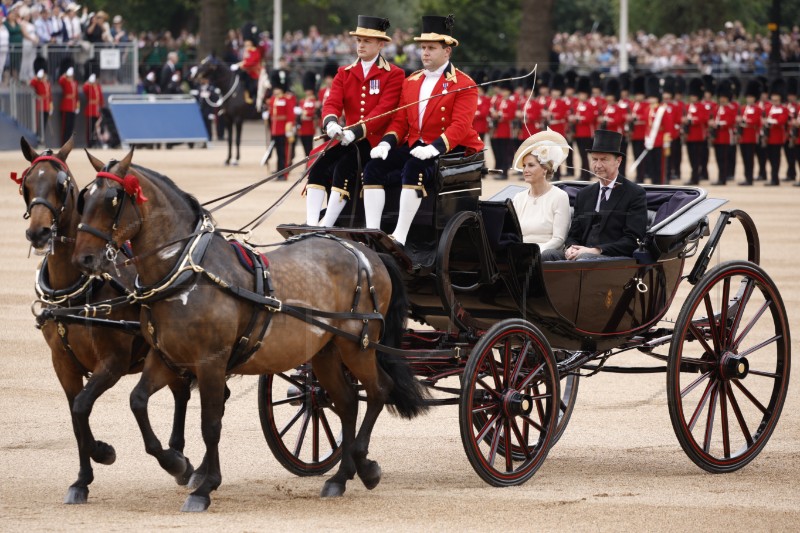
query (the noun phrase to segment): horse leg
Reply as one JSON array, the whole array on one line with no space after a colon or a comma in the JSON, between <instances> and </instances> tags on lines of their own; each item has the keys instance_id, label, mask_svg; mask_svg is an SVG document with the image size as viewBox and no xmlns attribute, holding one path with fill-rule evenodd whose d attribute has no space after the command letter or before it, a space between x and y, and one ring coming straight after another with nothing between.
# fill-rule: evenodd
<instances>
[{"instance_id":1,"label":"horse leg","mask_svg":"<svg viewBox=\"0 0 800 533\"><path fill-rule=\"evenodd\" d=\"M233 141L232 137L233 129L233 125L232 121L226 118L226 122L225 127L227 139L228 147L228 155L226 160L224 164L226 166L230 165L232 153L232 145Z\"/></svg>"},{"instance_id":2,"label":"horse leg","mask_svg":"<svg viewBox=\"0 0 800 533\"><path fill-rule=\"evenodd\" d=\"M174 373L166 367L158 354L152 351L147 356L141 378L132 391L130 397L130 406L142 434L146 452L157 459L161 467L174 477L178 484L185 486L194 469L191 464L181 451L173 449L163 449L161 443L155 434L150 423L147 409L150 396L172 382L175 378ZM184 398L176 398L176 418L180 403ZM181 408L185 417L185 404ZM188 390L184 401L188 402Z\"/></svg>"},{"instance_id":3,"label":"horse leg","mask_svg":"<svg viewBox=\"0 0 800 533\"><path fill-rule=\"evenodd\" d=\"M188 482L188 488L195 490L203 483L208 469L207 455L205 455L199 467L197 467ZM225 391L225 401L227 401L231 393L226 384Z\"/></svg>"},{"instance_id":4,"label":"horse leg","mask_svg":"<svg viewBox=\"0 0 800 533\"><path fill-rule=\"evenodd\" d=\"M170 449L183 453L185 445L185 424L188 402L191 395L191 379L175 376L173 381L168 385L173 395L175 409L174 411L172 432L170 436L169 445ZM186 458L186 469L182 476L176 478L176 482L180 485L186 485L193 475L194 470L188 458Z\"/></svg>"},{"instance_id":5,"label":"horse leg","mask_svg":"<svg viewBox=\"0 0 800 533\"><path fill-rule=\"evenodd\" d=\"M338 497L345 493L347 480L353 479L356 472L356 465L353 457L352 450L357 419L358 399L356 392L344 374L341 358L333 345L330 344L312 358L312 367L317 378L333 402L333 409L340 418L342 425L342 457L339 468L335 474L324 483L321 493L321 497Z\"/></svg>"},{"instance_id":6,"label":"horse leg","mask_svg":"<svg viewBox=\"0 0 800 533\"><path fill-rule=\"evenodd\" d=\"M243 124L242 120L238 120L235 125L236 131L236 157L233 163L234 167L239 164L240 156L240 147L241 135Z\"/></svg>"},{"instance_id":7,"label":"horse leg","mask_svg":"<svg viewBox=\"0 0 800 533\"><path fill-rule=\"evenodd\" d=\"M222 426L222 418L224 414L226 385L225 380L225 361L220 364L208 364L199 366L197 376L201 402L201 427L203 439L206 446L206 456L204 460L207 466L206 475L199 487L188 496L182 507L181 512L202 512L207 510L211 503L210 493L218 488L221 483L221 473L218 448Z\"/></svg>"},{"instance_id":8,"label":"horse leg","mask_svg":"<svg viewBox=\"0 0 800 533\"><path fill-rule=\"evenodd\" d=\"M353 445L353 456L358 475L367 489L371 490L377 486L381 479L381 469L378 463L367 458L371 434L378 417L389 398L389 392L393 385L391 378L378 366L374 350L372 350L370 356L356 348L351 348L349 356L343 356L346 365L363 385L367 398L367 407L365 415Z\"/></svg>"},{"instance_id":9,"label":"horse leg","mask_svg":"<svg viewBox=\"0 0 800 533\"><path fill-rule=\"evenodd\" d=\"M65 363L57 360L54 353L53 360L55 371L68 400L73 428L79 455L79 471L77 480L70 486L64 500L64 504L82 504L87 502L88 496L88 486L93 480L93 471L90 454L91 446L84 444L81 427L73 410L74 400L83 388L83 379L71 363Z\"/></svg>"}]
</instances>

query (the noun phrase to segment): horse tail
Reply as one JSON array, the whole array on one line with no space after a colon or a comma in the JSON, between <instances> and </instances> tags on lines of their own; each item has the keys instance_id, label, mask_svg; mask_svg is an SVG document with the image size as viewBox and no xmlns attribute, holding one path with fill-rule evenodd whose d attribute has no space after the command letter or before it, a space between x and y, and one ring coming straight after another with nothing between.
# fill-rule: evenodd
<instances>
[{"instance_id":1,"label":"horse tail","mask_svg":"<svg viewBox=\"0 0 800 533\"><path fill-rule=\"evenodd\" d=\"M426 412L428 408L426 401L428 395L426 390L415 377L408 363L400 357L382 352L378 350L376 355L379 364L383 371L387 373L394 383L389 395L389 402L387 406L390 412L399 416L410 419ZM389 274L392 284L392 292L391 297L384 321L385 325L382 343L390 347L399 348L401 343L407 320L409 303L405 286L399 269L394 258L388 254L379 254Z\"/></svg>"}]
</instances>

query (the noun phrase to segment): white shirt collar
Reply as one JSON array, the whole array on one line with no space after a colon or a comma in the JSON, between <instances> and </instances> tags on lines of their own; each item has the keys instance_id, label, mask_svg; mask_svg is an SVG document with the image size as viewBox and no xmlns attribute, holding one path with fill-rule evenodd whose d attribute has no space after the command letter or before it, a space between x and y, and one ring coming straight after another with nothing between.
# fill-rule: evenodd
<instances>
[{"instance_id":1,"label":"white shirt collar","mask_svg":"<svg viewBox=\"0 0 800 533\"><path fill-rule=\"evenodd\" d=\"M426 77L432 77L437 78L441 76L446 68L448 66L449 62L443 65L437 69L433 71L425 70L424 73Z\"/></svg>"},{"instance_id":2,"label":"white shirt collar","mask_svg":"<svg viewBox=\"0 0 800 533\"><path fill-rule=\"evenodd\" d=\"M363 60L361 60L361 64L363 71L364 77L366 78L368 73L370 70L372 66L377 60L378 56L376 55L372 60L368 62Z\"/></svg>"}]
</instances>

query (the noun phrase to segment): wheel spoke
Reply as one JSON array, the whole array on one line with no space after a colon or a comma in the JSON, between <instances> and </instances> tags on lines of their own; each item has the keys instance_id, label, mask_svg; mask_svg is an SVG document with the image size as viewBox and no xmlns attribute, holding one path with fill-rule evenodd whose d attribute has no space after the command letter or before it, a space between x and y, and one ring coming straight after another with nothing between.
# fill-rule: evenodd
<instances>
[{"instance_id":1,"label":"wheel spoke","mask_svg":"<svg viewBox=\"0 0 800 533\"><path fill-rule=\"evenodd\" d=\"M522 432L519 429L516 418L511 418L511 427L519 442L522 450L526 458L530 458L532 454L527 442L528 434L528 429L527 423L524 427Z\"/></svg>"},{"instance_id":2,"label":"wheel spoke","mask_svg":"<svg viewBox=\"0 0 800 533\"><path fill-rule=\"evenodd\" d=\"M338 448L338 444L330 426L327 416L324 410L320 410L319 414L322 427L327 438L330 446L334 450Z\"/></svg>"},{"instance_id":3,"label":"wheel spoke","mask_svg":"<svg viewBox=\"0 0 800 533\"><path fill-rule=\"evenodd\" d=\"M497 363L493 357L489 357L489 368L493 379L495 384L494 388L491 390L502 390L502 385L500 377L498 372Z\"/></svg>"},{"instance_id":4,"label":"wheel spoke","mask_svg":"<svg viewBox=\"0 0 800 533\"><path fill-rule=\"evenodd\" d=\"M275 374L276 377L279 377L290 384L294 385L300 390L304 390L306 387L306 381L300 381L295 377L290 376L283 373ZM308 377L305 374L304 377Z\"/></svg>"},{"instance_id":5,"label":"wheel spoke","mask_svg":"<svg viewBox=\"0 0 800 533\"><path fill-rule=\"evenodd\" d=\"M776 373L773 373L755 370L750 369L749 371L748 369L748 375L755 375L777 379L781 378L782 376Z\"/></svg>"},{"instance_id":6,"label":"wheel spoke","mask_svg":"<svg viewBox=\"0 0 800 533\"><path fill-rule=\"evenodd\" d=\"M699 341L706 353L713 355L716 353L708 344L703 333L694 323L689 323L689 331L691 332L695 339Z\"/></svg>"},{"instance_id":7,"label":"wheel spoke","mask_svg":"<svg viewBox=\"0 0 800 533\"><path fill-rule=\"evenodd\" d=\"M755 286L753 278L747 278L744 289L741 292L741 296L738 302L735 316L731 326L727 340L729 346L730 346L739 327L743 316L744 310L752 295Z\"/></svg>"},{"instance_id":8,"label":"wheel spoke","mask_svg":"<svg viewBox=\"0 0 800 533\"><path fill-rule=\"evenodd\" d=\"M706 360L691 358L687 358L681 357L681 365L686 364L700 366L709 366L715 363L711 361Z\"/></svg>"},{"instance_id":9,"label":"wheel spoke","mask_svg":"<svg viewBox=\"0 0 800 533\"><path fill-rule=\"evenodd\" d=\"M480 385L488 392L497 400L501 399L500 398L500 393L497 391L500 389L492 388L490 385L486 384L482 378L477 378L476 383Z\"/></svg>"},{"instance_id":10,"label":"wheel spoke","mask_svg":"<svg viewBox=\"0 0 800 533\"><path fill-rule=\"evenodd\" d=\"M727 398L726 393L727 387L725 382L721 381L719 384L720 416L721 414L721 429L723 440L723 451L725 459L730 458L730 442L727 407Z\"/></svg>"},{"instance_id":11,"label":"wheel spoke","mask_svg":"<svg viewBox=\"0 0 800 533\"><path fill-rule=\"evenodd\" d=\"M752 436L736 399L731 388L727 386L727 395L730 403L748 446L748 447L752 446L754 442Z\"/></svg>"},{"instance_id":12,"label":"wheel spoke","mask_svg":"<svg viewBox=\"0 0 800 533\"><path fill-rule=\"evenodd\" d=\"M502 388L504 389L510 386L512 367L511 368L512 352L511 342L509 338L504 344L502 356L500 362L502 366Z\"/></svg>"},{"instance_id":13,"label":"wheel spoke","mask_svg":"<svg viewBox=\"0 0 800 533\"><path fill-rule=\"evenodd\" d=\"M716 407L718 396L718 390L717 386L714 386L711 391L711 396L709 404L708 412L705 431L703 449L705 453L709 453L713 431L714 422L714 418L716 411Z\"/></svg>"},{"instance_id":14,"label":"wheel spoke","mask_svg":"<svg viewBox=\"0 0 800 533\"><path fill-rule=\"evenodd\" d=\"M732 380L732 383L738 387L744 394L763 414L767 414L767 408L762 405L744 386L739 380Z\"/></svg>"},{"instance_id":15,"label":"wheel spoke","mask_svg":"<svg viewBox=\"0 0 800 533\"><path fill-rule=\"evenodd\" d=\"M523 347L520 352L509 381L507 386L512 387L518 378L524 362L526 360L528 351L530 350L531 345L531 341L526 341Z\"/></svg>"},{"instance_id":16,"label":"wheel spoke","mask_svg":"<svg viewBox=\"0 0 800 533\"><path fill-rule=\"evenodd\" d=\"M541 363L528 374L519 386L518 389L519 390L529 387L534 378L536 377L541 373L545 366L545 363Z\"/></svg>"},{"instance_id":17,"label":"wheel spoke","mask_svg":"<svg viewBox=\"0 0 800 533\"><path fill-rule=\"evenodd\" d=\"M770 306L773 303L769 300L764 302L754 316L748 323L739 335L734 342L731 347L734 350L736 350L747 335L752 329L764 313Z\"/></svg>"},{"instance_id":18,"label":"wheel spoke","mask_svg":"<svg viewBox=\"0 0 800 533\"><path fill-rule=\"evenodd\" d=\"M714 380L710 380L690 420L689 426L689 430L693 431L695 425L703 408L708 400L709 394L714 384Z\"/></svg>"},{"instance_id":19,"label":"wheel spoke","mask_svg":"<svg viewBox=\"0 0 800 533\"><path fill-rule=\"evenodd\" d=\"M710 376L712 372L710 371L703 374L681 391L680 397L683 398L698 386L702 381L706 379Z\"/></svg>"},{"instance_id":20,"label":"wheel spoke","mask_svg":"<svg viewBox=\"0 0 800 533\"><path fill-rule=\"evenodd\" d=\"M505 452L505 460L506 472L513 472L513 458L511 436L509 419L504 417L503 425L504 429L503 433Z\"/></svg>"},{"instance_id":21,"label":"wheel spoke","mask_svg":"<svg viewBox=\"0 0 800 533\"><path fill-rule=\"evenodd\" d=\"M305 406L300 406L300 407L295 414L287 423L282 430L278 434L282 439L292 426L302 417L306 410Z\"/></svg>"},{"instance_id":22,"label":"wheel spoke","mask_svg":"<svg viewBox=\"0 0 800 533\"><path fill-rule=\"evenodd\" d=\"M490 449L489 454L487 458L489 464L491 465L495 462L502 432L500 428L502 421L501 417L496 417L494 424L494 433L492 437ZM510 453L510 450L507 451Z\"/></svg>"},{"instance_id":23,"label":"wheel spoke","mask_svg":"<svg viewBox=\"0 0 800 533\"><path fill-rule=\"evenodd\" d=\"M292 402L303 401L304 399L304 394L300 394L302 395L292 396L282 400L273 401L272 404L274 406L278 406L287 404Z\"/></svg>"},{"instance_id":24,"label":"wheel spoke","mask_svg":"<svg viewBox=\"0 0 800 533\"><path fill-rule=\"evenodd\" d=\"M763 341L762 342L739 353L739 357L745 357L773 343L782 338L782 335L776 335L772 337Z\"/></svg>"},{"instance_id":25,"label":"wheel spoke","mask_svg":"<svg viewBox=\"0 0 800 533\"><path fill-rule=\"evenodd\" d=\"M727 347L727 341L729 336L729 332L727 329L727 322L729 306L730 285L731 277L726 277L723 281L723 286L719 324L720 330L720 349L724 351Z\"/></svg>"},{"instance_id":26,"label":"wheel spoke","mask_svg":"<svg viewBox=\"0 0 800 533\"><path fill-rule=\"evenodd\" d=\"M320 461L320 423L319 410L314 410L312 413L313 424L312 427L312 461L316 463Z\"/></svg>"},{"instance_id":27,"label":"wheel spoke","mask_svg":"<svg viewBox=\"0 0 800 533\"><path fill-rule=\"evenodd\" d=\"M311 421L311 413L308 411L304 414L302 426L299 434L296 441L294 453L295 457L299 457L302 449L305 438L306 433L308 428Z\"/></svg>"},{"instance_id":28,"label":"wheel spoke","mask_svg":"<svg viewBox=\"0 0 800 533\"><path fill-rule=\"evenodd\" d=\"M714 350L711 352L716 358L722 351L720 344L719 327L715 317L711 300L710 294L706 293L704 296L704 301L709 324L710 332L714 346Z\"/></svg>"},{"instance_id":29,"label":"wheel spoke","mask_svg":"<svg viewBox=\"0 0 800 533\"><path fill-rule=\"evenodd\" d=\"M476 441L480 442L484 440L489 432L493 429L492 427L499 416L499 413L495 413L489 418L487 418L486 424L481 428L476 437ZM472 418L475 420L475 417Z\"/></svg>"}]
</instances>

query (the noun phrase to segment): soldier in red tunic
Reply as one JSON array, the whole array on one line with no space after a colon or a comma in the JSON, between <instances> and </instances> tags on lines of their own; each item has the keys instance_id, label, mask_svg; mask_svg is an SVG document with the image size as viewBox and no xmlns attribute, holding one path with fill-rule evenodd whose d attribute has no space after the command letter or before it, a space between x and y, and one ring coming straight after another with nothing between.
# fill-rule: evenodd
<instances>
[{"instance_id":1,"label":"soldier in red tunic","mask_svg":"<svg viewBox=\"0 0 800 533\"><path fill-rule=\"evenodd\" d=\"M762 112L756 101L761 92L760 82L756 79L752 79L747 83L745 95L745 104L738 118L739 138L739 145L744 168L744 175L745 181L738 184L742 186L752 186L754 177L754 167L756 146L758 145L762 127Z\"/></svg>"},{"instance_id":2,"label":"soldier in red tunic","mask_svg":"<svg viewBox=\"0 0 800 533\"><path fill-rule=\"evenodd\" d=\"M572 114L569 118L574 134L574 138L579 151L581 166L578 178L587 182L590 178L589 152L591 148L595 131L597 127L598 113L598 107L589 100L591 87L589 77L582 76L577 81L576 91L577 97L574 103Z\"/></svg>"},{"instance_id":3,"label":"soldier in red tunic","mask_svg":"<svg viewBox=\"0 0 800 533\"><path fill-rule=\"evenodd\" d=\"M651 76L646 79L645 86L645 94L649 107L646 126L645 147L649 151L641 163L646 165L645 170L645 176L650 179L653 184L666 184L667 178L665 164L670 155L673 126L672 110L670 106L661 102L660 82L658 78Z\"/></svg>"},{"instance_id":4,"label":"soldier in red tunic","mask_svg":"<svg viewBox=\"0 0 800 533\"><path fill-rule=\"evenodd\" d=\"M489 120L491 109L491 101L490 97L486 95L483 87L478 87L478 100L477 107L473 121L473 127L483 141L489 130ZM482 71L474 73L474 79L478 85L486 82L486 74Z\"/></svg>"},{"instance_id":5,"label":"soldier in red tunic","mask_svg":"<svg viewBox=\"0 0 800 533\"><path fill-rule=\"evenodd\" d=\"M499 84L498 97L494 101L494 105L491 110L491 115L494 127L491 139L491 144L495 162L495 167L504 173L499 175L494 179L507 179L506 173L511 167L514 148L512 126L516 116L516 99L512 96L513 86L508 80ZM507 77L510 73L505 73L503 77Z\"/></svg>"},{"instance_id":6,"label":"soldier in red tunic","mask_svg":"<svg viewBox=\"0 0 800 533\"><path fill-rule=\"evenodd\" d=\"M625 129L627 118L627 105L620 101L621 94L620 81L616 78L610 77L605 79L604 88L605 102L603 111L601 113L598 121L599 129L614 131L622 135L621 150L623 157L619 169L620 175L624 177L625 167L627 158L627 140L625 136Z\"/></svg>"},{"instance_id":7,"label":"soldier in red tunic","mask_svg":"<svg viewBox=\"0 0 800 533\"><path fill-rule=\"evenodd\" d=\"M637 76L632 82L634 99L630 107L627 127L633 154L633 160L637 161L645 149L646 126L649 113L649 105L645 100L645 78L642 76ZM645 165L639 164L636 170L636 183L644 183L645 179Z\"/></svg>"},{"instance_id":8,"label":"soldier in red tunic","mask_svg":"<svg viewBox=\"0 0 800 533\"><path fill-rule=\"evenodd\" d=\"M59 78L58 82L62 91L62 98L60 103L61 119L61 144L64 144L72 137L75 123L75 115L80 111L80 106L77 83L74 79L74 67L69 67Z\"/></svg>"},{"instance_id":9,"label":"soldier in red tunic","mask_svg":"<svg viewBox=\"0 0 800 533\"><path fill-rule=\"evenodd\" d=\"M338 141L335 145L322 144L319 148L328 146L326 153L311 166L306 190L307 224L312 225L333 226L346 205L355 187L361 167L368 161L371 148L378 143L392 118L389 112L397 107L404 75L403 70L387 61L380 53L386 43L392 41L386 32L390 25L388 19L359 15L357 29L349 33L356 38L358 59L348 66L339 68L322 109L322 128L329 137ZM331 191L324 219L319 221L320 212L328 187ZM343 114L345 121L345 129L338 122ZM373 119L385 113L384 117Z\"/></svg>"},{"instance_id":10,"label":"soldier in red tunic","mask_svg":"<svg viewBox=\"0 0 800 533\"><path fill-rule=\"evenodd\" d=\"M564 95L566 85L564 75L556 72L552 77L550 88L549 103L545 115L548 127L566 138L567 136L567 125L570 112L570 105L571 99L566 98ZM559 179L561 175L560 170L556 169L554 176L555 181ZM573 168L566 168L565 175L569 176L573 175ZM572 156L570 155L565 161L568 165L572 163Z\"/></svg>"},{"instance_id":11,"label":"soldier in red tunic","mask_svg":"<svg viewBox=\"0 0 800 533\"><path fill-rule=\"evenodd\" d=\"M477 104L477 89L473 80L450 62L453 47L458 46L458 41L451 36L454 20L451 16L422 16L422 34L414 39L419 42L424 69L411 74L403 83L400 106L409 105L395 115L388 131L381 141L370 153L372 160L366 167L364 173L364 204L367 228L380 228L385 198L384 186L396 179L402 180L399 214L393 237L401 245L405 244L411 224L429 185L436 172L436 157L451 152L474 153L483 149L485 145L472 126Z\"/></svg>"},{"instance_id":12,"label":"soldier in red tunic","mask_svg":"<svg viewBox=\"0 0 800 533\"><path fill-rule=\"evenodd\" d=\"M718 171L718 180L711 185L724 186L728 180L733 180L735 168L735 150L734 139L737 116L737 108L731 101L733 94L731 80L721 80L717 88L718 102L717 110L711 123L715 129L714 142L714 148Z\"/></svg>"},{"instance_id":13,"label":"soldier in red tunic","mask_svg":"<svg viewBox=\"0 0 800 533\"><path fill-rule=\"evenodd\" d=\"M766 122L768 129L766 150L770 168L770 181L765 182L765 186L779 186L779 170L781 159L781 151L787 139L787 125L789 121L789 111L782 103L785 92L785 82L781 77L772 81L770 89L770 101L766 109Z\"/></svg>"},{"instance_id":14,"label":"soldier in red tunic","mask_svg":"<svg viewBox=\"0 0 800 533\"><path fill-rule=\"evenodd\" d=\"M701 101L703 94L703 81L699 78L692 78L689 83L689 102L687 108L686 116L682 118L688 157L691 166L690 185L698 185L703 173L704 152L708 146L708 135L709 111Z\"/></svg>"},{"instance_id":15,"label":"soldier in red tunic","mask_svg":"<svg viewBox=\"0 0 800 533\"><path fill-rule=\"evenodd\" d=\"M253 104L253 97L257 92L257 85L262 69L262 49L257 45L259 41L258 33L258 28L253 24L246 24L242 29L244 44L242 60L231 67L234 71L239 70L238 74L240 81L245 85L245 101L249 104Z\"/></svg>"},{"instance_id":16,"label":"soldier in red tunic","mask_svg":"<svg viewBox=\"0 0 800 533\"><path fill-rule=\"evenodd\" d=\"M303 146L306 156L310 155L313 145L313 138L316 133L317 116L319 108L319 103L315 95L316 83L316 73L309 71L304 74L303 80L304 98L300 101L298 105L300 113L298 117L298 135Z\"/></svg>"},{"instance_id":17,"label":"soldier in red tunic","mask_svg":"<svg viewBox=\"0 0 800 533\"><path fill-rule=\"evenodd\" d=\"M265 116L270 122L270 130L272 138L275 143L275 149L278 161L276 170L283 170L290 164L295 132L295 116L294 109L296 100L293 94L287 91L288 79L285 75L281 77L279 71L274 71L271 76L272 96L268 99ZM278 179L284 181L287 177L283 175Z\"/></svg>"},{"instance_id":18,"label":"soldier in red tunic","mask_svg":"<svg viewBox=\"0 0 800 533\"><path fill-rule=\"evenodd\" d=\"M45 139L47 125L49 117L52 113L52 90L50 82L45 69L44 68L37 70L36 77L31 80L30 84L36 94L36 104L38 135L41 143L46 144Z\"/></svg>"},{"instance_id":19,"label":"soldier in red tunic","mask_svg":"<svg viewBox=\"0 0 800 533\"><path fill-rule=\"evenodd\" d=\"M84 112L86 119L86 141L87 147L94 147L96 144L96 135L95 130L97 122L101 114L101 110L104 105L104 99L101 86L97 81L97 74L92 73L84 84L82 88L86 101L86 106Z\"/></svg>"},{"instance_id":20,"label":"soldier in red tunic","mask_svg":"<svg viewBox=\"0 0 800 533\"><path fill-rule=\"evenodd\" d=\"M786 105L789 115L789 121L787 124L787 141L784 148L787 164L787 171L783 181L794 182L797 176L796 169L796 165L797 153L796 149L797 137L797 129L794 123L800 109L800 103L798 103L798 77L787 78Z\"/></svg>"}]
</instances>

